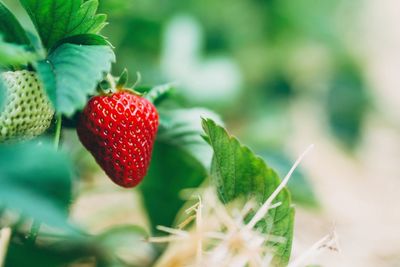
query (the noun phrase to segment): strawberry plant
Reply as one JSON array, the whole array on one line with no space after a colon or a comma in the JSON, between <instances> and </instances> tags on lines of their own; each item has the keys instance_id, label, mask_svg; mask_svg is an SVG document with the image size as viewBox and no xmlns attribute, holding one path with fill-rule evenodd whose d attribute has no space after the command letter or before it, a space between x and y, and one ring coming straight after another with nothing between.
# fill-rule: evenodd
<instances>
[{"instance_id":1,"label":"strawberry plant","mask_svg":"<svg viewBox=\"0 0 400 267\"><path fill-rule=\"evenodd\" d=\"M11 266L125 266L231 266L288 266L292 246L294 215L290 194L276 172L224 128L220 117L208 109L183 107L176 96L180 92L171 85L127 87L127 72L117 77L112 76L112 63L116 61L112 46L100 32L106 24L106 14L97 14L98 0L19 0L35 28L35 32L28 30L5 4L0 0L0 212L0 252L0 265ZM116 225L98 232L85 228L70 216L85 181L83 173L76 165L67 140L72 127L79 138L81 150L86 147L107 177L125 190L141 195L143 210L139 216L148 218L147 228L137 225ZM107 179L107 188L117 188Z\"/></svg>"}]
</instances>

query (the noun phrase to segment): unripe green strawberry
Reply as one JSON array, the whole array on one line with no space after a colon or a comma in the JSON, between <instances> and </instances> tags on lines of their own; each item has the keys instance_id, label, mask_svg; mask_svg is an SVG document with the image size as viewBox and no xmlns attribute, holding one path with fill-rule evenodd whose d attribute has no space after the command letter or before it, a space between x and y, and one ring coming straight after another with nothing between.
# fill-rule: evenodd
<instances>
[{"instance_id":1,"label":"unripe green strawberry","mask_svg":"<svg viewBox=\"0 0 400 267\"><path fill-rule=\"evenodd\" d=\"M38 79L36 72L24 71L6 72L2 74L2 79L6 88L5 99L0 115L0 142L16 139L29 139L37 136L41 134L49 127L54 114L54 110L41 83Z\"/></svg>"}]
</instances>

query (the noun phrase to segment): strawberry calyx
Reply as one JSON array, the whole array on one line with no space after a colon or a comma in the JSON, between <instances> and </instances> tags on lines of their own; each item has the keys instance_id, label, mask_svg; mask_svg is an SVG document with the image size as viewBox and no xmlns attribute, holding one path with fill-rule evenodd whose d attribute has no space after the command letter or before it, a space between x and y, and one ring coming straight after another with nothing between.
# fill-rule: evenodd
<instances>
[{"instance_id":1,"label":"strawberry calyx","mask_svg":"<svg viewBox=\"0 0 400 267\"><path fill-rule=\"evenodd\" d=\"M136 72L137 78L134 84L130 87L127 86L128 80L128 70L125 68L119 78L116 86L116 90L119 92L128 92L138 96L143 96L144 94L135 90L135 89L141 81L141 76L140 72Z\"/></svg>"},{"instance_id":2,"label":"strawberry calyx","mask_svg":"<svg viewBox=\"0 0 400 267\"><path fill-rule=\"evenodd\" d=\"M113 77L110 73L106 75L105 79L99 84L98 89L98 95L103 96L109 96L115 93L124 92L135 95L135 96L144 97L152 103L157 105L169 96L171 92L176 85L175 83L170 83L152 87L146 86L139 86L141 79L141 74L137 71L137 77L136 81L133 85L129 87L127 86L128 80L128 70L125 68L119 77Z\"/></svg>"},{"instance_id":3,"label":"strawberry calyx","mask_svg":"<svg viewBox=\"0 0 400 267\"><path fill-rule=\"evenodd\" d=\"M137 91L135 89L126 87L126 88L117 89L118 92L127 92L133 94L137 96L141 96L140 97L144 96L144 94Z\"/></svg>"},{"instance_id":4,"label":"strawberry calyx","mask_svg":"<svg viewBox=\"0 0 400 267\"><path fill-rule=\"evenodd\" d=\"M144 93L142 93L134 89L140 82L141 80L141 76L139 72L137 72L137 79L135 83L132 87L128 87L127 85L128 81L128 70L125 68L121 74L118 79L111 75L110 73L106 75L105 79L100 83L97 89L99 95L104 96L110 95L114 93L121 92L127 92L133 94L137 96L144 96Z\"/></svg>"},{"instance_id":5,"label":"strawberry calyx","mask_svg":"<svg viewBox=\"0 0 400 267\"><path fill-rule=\"evenodd\" d=\"M120 76L116 85L116 88L119 89L125 88L127 84L128 80L128 70L125 68Z\"/></svg>"}]
</instances>

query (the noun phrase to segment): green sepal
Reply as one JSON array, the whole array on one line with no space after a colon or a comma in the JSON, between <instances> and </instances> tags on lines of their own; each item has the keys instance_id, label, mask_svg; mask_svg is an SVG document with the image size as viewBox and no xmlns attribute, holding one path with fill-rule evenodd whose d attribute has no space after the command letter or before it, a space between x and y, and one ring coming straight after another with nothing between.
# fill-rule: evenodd
<instances>
[{"instance_id":1,"label":"green sepal","mask_svg":"<svg viewBox=\"0 0 400 267\"><path fill-rule=\"evenodd\" d=\"M9 9L5 5L1 0L0 3L0 32L3 36L6 42L14 43L22 45L30 46L30 41L25 31L17 19Z\"/></svg>"},{"instance_id":2,"label":"green sepal","mask_svg":"<svg viewBox=\"0 0 400 267\"><path fill-rule=\"evenodd\" d=\"M128 72L129 71L125 68L121 74L118 80L116 87L119 89L125 88L127 84L129 76Z\"/></svg>"}]
</instances>

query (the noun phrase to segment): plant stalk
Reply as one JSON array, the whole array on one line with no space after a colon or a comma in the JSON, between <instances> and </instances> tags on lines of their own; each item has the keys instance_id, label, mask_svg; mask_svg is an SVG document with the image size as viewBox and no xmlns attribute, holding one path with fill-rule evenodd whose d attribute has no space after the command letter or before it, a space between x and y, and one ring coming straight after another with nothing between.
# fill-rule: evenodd
<instances>
[{"instance_id":1,"label":"plant stalk","mask_svg":"<svg viewBox=\"0 0 400 267\"><path fill-rule=\"evenodd\" d=\"M56 150L58 150L60 141L62 121L62 116L61 114L57 114L56 121L56 126L54 140L54 146Z\"/></svg>"},{"instance_id":2,"label":"plant stalk","mask_svg":"<svg viewBox=\"0 0 400 267\"><path fill-rule=\"evenodd\" d=\"M27 238L27 241L28 243L33 245L36 241L37 237L38 236L41 224L39 221L35 220L33 220L30 232Z\"/></svg>"},{"instance_id":3,"label":"plant stalk","mask_svg":"<svg viewBox=\"0 0 400 267\"><path fill-rule=\"evenodd\" d=\"M54 140L54 146L57 151L59 148L61 132L62 124L62 117L61 113L56 115L56 126ZM28 234L27 240L30 244L34 244L37 238L40 228L41 224L39 221L35 220L33 220L29 235Z\"/></svg>"}]
</instances>

